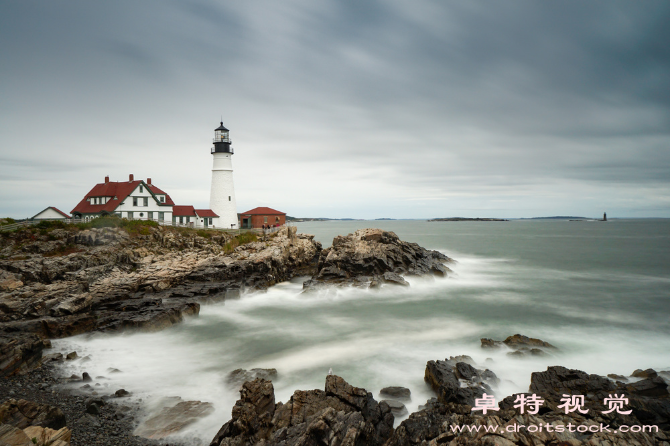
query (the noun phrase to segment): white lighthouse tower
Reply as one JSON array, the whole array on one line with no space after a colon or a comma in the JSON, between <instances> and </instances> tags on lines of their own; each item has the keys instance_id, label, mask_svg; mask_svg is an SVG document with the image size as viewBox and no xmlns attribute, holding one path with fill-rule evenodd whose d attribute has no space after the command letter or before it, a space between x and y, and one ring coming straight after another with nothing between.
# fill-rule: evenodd
<instances>
[{"instance_id":1,"label":"white lighthouse tower","mask_svg":"<svg viewBox=\"0 0 670 446\"><path fill-rule=\"evenodd\" d=\"M223 126L221 121L221 125L215 129L214 146L211 150L213 158L212 179L210 197L210 209L219 216L219 225L223 228L238 228L238 220L233 179L232 154L234 153L229 136L229 130Z\"/></svg>"}]
</instances>

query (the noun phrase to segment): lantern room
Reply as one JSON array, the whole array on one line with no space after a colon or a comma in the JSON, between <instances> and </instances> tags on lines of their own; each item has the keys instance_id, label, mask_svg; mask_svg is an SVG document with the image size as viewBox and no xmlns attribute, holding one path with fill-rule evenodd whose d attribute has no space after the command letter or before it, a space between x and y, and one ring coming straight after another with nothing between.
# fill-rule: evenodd
<instances>
[{"instance_id":1,"label":"lantern room","mask_svg":"<svg viewBox=\"0 0 670 446\"><path fill-rule=\"evenodd\" d=\"M229 135L229 129L225 128L222 122L221 122L219 127L215 129L214 146L212 149L211 153L234 153L232 148L230 145L231 143Z\"/></svg>"}]
</instances>

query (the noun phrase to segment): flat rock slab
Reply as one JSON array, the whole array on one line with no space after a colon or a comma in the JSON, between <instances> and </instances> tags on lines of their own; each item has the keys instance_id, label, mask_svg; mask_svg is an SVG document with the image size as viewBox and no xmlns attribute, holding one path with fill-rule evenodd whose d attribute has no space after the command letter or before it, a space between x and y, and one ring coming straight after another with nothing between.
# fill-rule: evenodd
<instances>
[{"instance_id":1,"label":"flat rock slab","mask_svg":"<svg viewBox=\"0 0 670 446\"><path fill-rule=\"evenodd\" d=\"M171 407L165 407L156 415L149 418L139 425L133 434L150 439L163 439L178 432L197 421L213 413L214 409L212 403L197 401L183 401Z\"/></svg>"},{"instance_id":2,"label":"flat rock slab","mask_svg":"<svg viewBox=\"0 0 670 446\"><path fill-rule=\"evenodd\" d=\"M407 415L408 411L406 407L402 402L394 400L387 400L389 399L380 401L380 403L386 403L395 417L401 417Z\"/></svg>"}]
</instances>

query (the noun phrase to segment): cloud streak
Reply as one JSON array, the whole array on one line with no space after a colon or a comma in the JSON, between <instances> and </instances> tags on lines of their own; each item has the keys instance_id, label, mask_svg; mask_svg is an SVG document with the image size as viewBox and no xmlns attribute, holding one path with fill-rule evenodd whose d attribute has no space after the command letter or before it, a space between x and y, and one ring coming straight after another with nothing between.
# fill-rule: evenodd
<instances>
[{"instance_id":1,"label":"cloud streak","mask_svg":"<svg viewBox=\"0 0 670 446\"><path fill-rule=\"evenodd\" d=\"M298 216L421 218L452 215L452 211L474 209L472 216L513 217L568 214L669 217L670 143L670 53L669 4L660 1L637 4L616 1L604 3L466 2L343 2L335 1L171 2L35 2L31 0L0 5L0 43L3 49L0 119L0 212L17 217L31 215L50 204L69 211L104 174L122 180L129 173L151 178L180 204L208 205L211 136L220 115L231 132L239 210L266 204ZM65 181L74 186L60 190L52 187ZM22 191L22 200L14 200L15 187Z\"/></svg>"}]
</instances>

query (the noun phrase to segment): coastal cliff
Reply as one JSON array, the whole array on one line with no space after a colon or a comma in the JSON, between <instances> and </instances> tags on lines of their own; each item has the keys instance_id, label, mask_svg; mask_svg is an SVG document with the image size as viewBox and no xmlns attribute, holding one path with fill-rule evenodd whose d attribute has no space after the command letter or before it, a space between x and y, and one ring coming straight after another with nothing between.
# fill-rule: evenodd
<instances>
[{"instance_id":1,"label":"coastal cliff","mask_svg":"<svg viewBox=\"0 0 670 446\"><path fill-rule=\"evenodd\" d=\"M67 226L63 229L3 234L0 265L0 376L24 371L38 364L45 339L61 338L91 331L113 332L126 329L159 330L181 321L185 316L198 314L201 302L211 302L238 296L246 290L260 290L299 275L308 274L314 269L314 261L322 247L309 236L296 234L296 227L287 227L269 236L241 235L156 227L142 227L141 234L119 228L99 228L79 230Z\"/></svg>"},{"instance_id":2,"label":"coastal cliff","mask_svg":"<svg viewBox=\"0 0 670 446\"><path fill-rule=\"evenodd\" d=\"M3 234L0 249L0 377L22 372L38 366L47 339L62 338L92 331L111 332L133 329L152 331L163 329L199 313L200 304L238 297L245 291L262 290L297 276L312 276L303 287L310 289L330 285L375 287L383 285L409 285L401 275L428 275L446 276L450 270L443 264L453 261L437 251L427 250L414 243L402 242L395 233L378 229L366 229L335 238L332 247L325 250L311 235L298 234L295 227L286 227L268 235L169 228L138 222L122 222L123 227L78 228L70 225L50 225ZM111 219L109 224L119 224L118 219Z\"/></svg>"}]
</instances>

